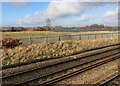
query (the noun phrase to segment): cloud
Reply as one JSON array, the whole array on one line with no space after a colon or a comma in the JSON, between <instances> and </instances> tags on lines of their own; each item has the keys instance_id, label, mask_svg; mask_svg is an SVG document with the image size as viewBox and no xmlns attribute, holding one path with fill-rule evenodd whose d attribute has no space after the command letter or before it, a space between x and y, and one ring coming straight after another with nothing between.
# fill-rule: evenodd
<instances>
[{"instance_id":1,"label":"cloud","mask_svg":"<svg viewBox=\"0 0 120 86\"><path fill-rule=\"evenodd\" d=\"M30 15L26 15L23 19L20 19L14 24L19 25L33 25L38 23L45 22L46 16L45 18L44 12L35 12L34 16Z\"/></svg>"},{"instance_id":2,"label":"cloud","mask_svg":"<svg viewBox=\"0 0 120 86\"><path fill-rule=\"evenodd\" d=\"M102 17L102 19L101 23L108 25L118 25L118 8L114 9L116 10L107 11Z\"/></svg>"},{"instance_id":3,"label":"cloud","mask_svg":"<svg viewBox=\"0 0 120 86\"><path fill-rule=\"evenodd\" d=\"M62 1L67 2L119 2L119 0L51 0L54 2ZM50 1L48 0L40 0L43 1ZM33 0L36 1L40 1L38 0Z\"/></svg>"},{"instance_id":4,"label":"cloud","mask_svg":"<svg viewBox=\"0 0 120 86\"><path fill-rule=\"evenodd\" d=\"M81 14L81 18L78 18L80 19L76 21L81 21L86 22L91 20L91 17L85 16L83 16L83 12L84 13L87 11L92 11L90 10L95 9L102 6L106 5L111 4L110 2L114 2L115 1L117 0L109 0L109 1L109 2L105 2L106 1L108 1L108 0L100 0L102 1L98 0L80 0L80 3L79 0L74 0L74 2L70 1L68 3L68 0L58 0L56 3L55 0L52 0L49 4L46 10L41 12L42 11L39 11L35 12L33 16L28 14L29 15L27 15L23 18L18 20L15 24L18 25L33 25L43 23L45 23L46 18L48 17L52 20L55 20L64 18L72 16L78 16L78 15L80 16ZM113 15L111 11L111 14L109 11L109 13L107 12L104 16L104 17L106 16L107 18L108 14L110 17L110 14ZM27 0L23 0L23 2L25 1ZM81 2L82 1L84 2Z\"/></svg>"},{"instance_id":5,"label":"cloud","mask_svg":"<svg viewBox=\"0 0 120 86\"><path fill-rule=\"evenodd\" d=\"M72 23L86 23L91 21L91 19L92 21L94 17L89 15L85 15L83 14L82 16L78 17L72 21L74 22Z\"/></svg>"},{"instance_id":6,"label":"cloud","mask_svg":"<svg viewBox=\"0 0 120 86\"><path fill-rule=\"evenodd\" d=\"M93 20L94 17L92 16L87 15L83 15L83 17L82 15L79 21L82 22L91 22L89 21Z\"/></svg>"},{"instance_id":7,"label":"cloud","mask_svg":"<svg viewBox=\"0 0 120 86\"><path fill-rule=\"evenodd\" d=\"M102 16L105 18L109 18L114 16L115 18L118 13L117 9L114 11L108 11Z\"/></svg>"},{"instance_id":8,"label":"cloud","mask_svg":"<svg viewBox=\"0 0 120 86\"><path fill-rule=\"evenodd\" d=\"M89 11L95 8L108 4L109 3L104 2L106 3L102 2L104 3L96 2L66 2L63 0L59 1L61 2L51 2L48 6L47 10L46 11L46 15L51 18L58 18L74 15L78 15L83 13L84 12ZM80 0L76 0L74 1L78 1Z\"/></svg>"},{"instance_id":9,"label":"cloud","mask_svg":"<svg viewBox=\"0 0 120 86\"><path fill-rule=\"evenodd\" d=\"M17 20L17 24L22 24L20 25L25 24L27 25L28 24L33 24L43 22L45 22L45 20L48 16L50 19L56 19L63 18L71 16L81 15L85 12L87 11L91 11L91 10L104 5L109 4L107 3L91 2L65 2L65 0L62 0L58 2L51 1L48 6L46 10L43 12L39 12L39 11L34 13L34 16L29 16L28 18L28 15L24 17L25 18L19 20L18 22ZM75 0L77 1L79 0Z\"/></svg>"}]
</instances>

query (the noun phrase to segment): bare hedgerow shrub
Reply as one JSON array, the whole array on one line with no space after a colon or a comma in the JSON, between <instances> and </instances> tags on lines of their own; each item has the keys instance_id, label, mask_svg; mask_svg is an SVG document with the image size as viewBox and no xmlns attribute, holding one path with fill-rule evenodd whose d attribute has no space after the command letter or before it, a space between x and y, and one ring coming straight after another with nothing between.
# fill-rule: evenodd
<instances>
[{"instance_id":1,"label":"bare hedgerow shrub","mask_svg":"<svg viewBox=\"0 0 120 86\"><path fill-rule=\"evenodd\" d=\"M3 38L0 42L1 44L2 42L2 46L0 47L5 48L13 48L22 44L22 42L20 42L20 39L7 38Z\"/></svg>"}]
</instances>

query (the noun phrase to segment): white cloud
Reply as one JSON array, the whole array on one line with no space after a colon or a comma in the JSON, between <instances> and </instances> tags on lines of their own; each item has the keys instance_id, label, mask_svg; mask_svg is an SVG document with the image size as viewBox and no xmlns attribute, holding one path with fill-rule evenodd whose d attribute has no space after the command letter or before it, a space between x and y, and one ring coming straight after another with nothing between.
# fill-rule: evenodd
<instances>
[{"instance_id":1,"label":"white cloud","mask_svg":"<svg viewBox=\"0 0 120 86\"><path fill-rule=\"evenodd\" d=\"M77 17L77 18L73 20L73 23L86 23L91 21L94 17L89 15L82 15L81 17Z\"/></svg>"},{"instance_id":2,"label":"white cloud","mask_svg":"<svg viewBox=\"0 0 120 86\"><path fill-rule=\"evenodd\" d=\"M84 2L79 2L79 0L74 0L74 2L70 1L72 2L69 1L69 2L66 0L59 0L59 2L55 2L55 0L52 0L49 4L46 10L43 12L38 11L34 13L34 16L28 15L30 16L26 15L23 19L19 19L16 23L18 25L29 25L39 23L39 24L46 21L45 20L48 16L52 21L52 19L56 19L63 18L71 16L81 15L85 12L87 11L91 11L91 10L104 5L109 4L109 2L105 2L104 1L106 1L108 0L101 0L102 1L104 2L102 2L103 3L99 3L100 0L99 0L80 0ZM85 21L90 21L91 18L90 17L82 16L81 17L79 20L80 21L87 22ZM109 12L104 15L105 16L112 15L114 14ZM110 1L117 1L115 0L109 0ZM90 2L85 2L85 1L89 1Z\"/></svg>"},{"instance_id":3,"label":"white cloud","mask_svg":"<svg viewBox=\"0 0 120 86\"><path fill-rule=\"evenodd\" d=\"M92 20L94 18L92 16L84 15L82 17L81 15L80 22L88 22Z\"/></svg>"},{"instance_id":4,"label":"white cloud","mask_svg":"<svg viewBox=\"0 0 120 86\"><path fill-rule=\"evenodd\" d=\"M100 6L102 6L107 4L109 3L104 2L106 3L102 2L104 3L96 2L65 2L65 0L61 0L60 2L51 2L48 6L47 10L46 11L46 15L51 18L56 18L69 16L73 15L77 15L82 13L86 11L89 11ZM76 1L80 1L78 0L73 0ZM97 1L99 0L95 0Z\"/></svg>"},{"instance_id":5,"label":"white cloud","mask_svg":"<svg viewBox=\"0 0 120 86\"><path fill-rule=\"evenodd\" d=\"M108 11L103 15L101 23L108 25L118 25L118 8L115 9L117 10Z\"/></svg>"},{"instance_id":6,"label":"white cloud","mask_svg":"<svg viewBox=\"0 0 120 86\"><path fill-rule=\"evenodd\" d=\"M102 16L105 18L109 18L114 16L115 18L118 13L118 11L116 10L114 11L108 11Z\"/></svg>"},{"instance_id":7,"label":"white cloud","mask_svg":"<svg viewBox=\"0 0 120 86\"><path fill-rule=\"evenodd\" d=\"M119 0L51 0L55 2L58 1L71 2L119 2ZM49 1L47 0L40 0L43 1ZM38 0L33 0L36 1L40 1Z\"/></svg>"},{"instance_id":8,"label":"white cloud","mask_svg":"<svg viewBox=\"0 0 120 86\"><path fill-rule=\"evenodd\" d=\"M32 24L37 23L44 22L47 17L49 17L51 19L57 19L66 17L70 16L74 16L82 14L84 12L89 11L96 8L100 6L102 6L108 3L104 3L94 2L95 3L87 2L88 3L84 2L64 2L64 0L59 1L61 2L55 2L51 1L47 8L44 12L35 12L35 15L28 18L27 19L25 15L24 19L19 20L17 23L18 24ZM75 0L77 1L79 0Z\"/></svg>"},{"instance_id":9,"label":"white cloud","mask_svg":"<svg viewBox=\"0 0 120 86\"><path fill-rule=\"evenodd\" d=\"M46 16L45 18L44 12L35 12L34 16L30 15L26 15L23 19L20 19L14 24L19 25L33 25L37 23L44 22L45 22Z\"/></svg>"}]
</instances>

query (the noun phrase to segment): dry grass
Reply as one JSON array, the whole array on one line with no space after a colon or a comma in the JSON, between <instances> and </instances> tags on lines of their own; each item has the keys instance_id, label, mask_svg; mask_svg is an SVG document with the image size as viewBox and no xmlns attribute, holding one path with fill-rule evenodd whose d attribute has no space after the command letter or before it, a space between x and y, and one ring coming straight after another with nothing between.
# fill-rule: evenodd
<instances>
[{"instance_id":1,"label":"dry grass","mask_svg":"<svg viewBox=\"0 0 120 86\"><path fill-rule=\"evenodd\" d=\"M2 58L2 63L3 65L7 65L16 63L23 62L36 59L45 58L50 58L58 56L63 56L74 53L75 52L77 52L85 50L99 47L109 45L120 43L118 41L118 37L112 37L114 38L110 37L112 38L105 38L94 40L75 40L63 41L57 42L50 44L35 44L28 46L24 47L20 46L22 47L17 47L13 49L8 49L4 51Z\"/></svg>"}]
</instances>

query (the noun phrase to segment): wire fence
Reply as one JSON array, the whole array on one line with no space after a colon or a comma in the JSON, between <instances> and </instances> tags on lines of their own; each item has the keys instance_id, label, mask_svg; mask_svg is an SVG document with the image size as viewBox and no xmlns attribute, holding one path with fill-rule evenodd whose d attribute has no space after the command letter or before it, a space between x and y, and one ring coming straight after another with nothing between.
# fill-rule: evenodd
<instances>
[{"instance_id":1,"label":"wire fence","mask_svg":"<svg viewBox=\"0 0 120 86\"><path fill-rule=\"evenodd\" d=\"M44 36L39 36L35 37L37 36L34 37L22 38L21 41L23 44L22 43L23 47L25 44L25 46L33 44L47 43L51 43L64 40L84 40L93 39L104 38L116 36L120 36L119 35L118 33L102 33L98 34L86 34L72 35L67 35L53 36L47 36L47 38Z\"/></svg>"}]
</instances>

